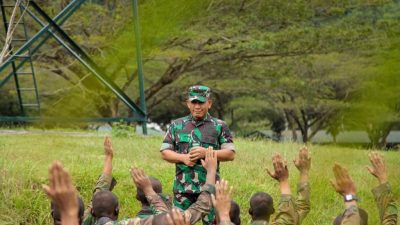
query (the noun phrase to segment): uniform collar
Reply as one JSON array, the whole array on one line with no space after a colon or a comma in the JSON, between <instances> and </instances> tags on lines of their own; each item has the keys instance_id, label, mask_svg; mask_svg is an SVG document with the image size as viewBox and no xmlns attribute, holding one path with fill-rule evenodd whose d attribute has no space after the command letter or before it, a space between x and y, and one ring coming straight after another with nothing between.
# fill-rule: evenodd
<instances>
[{"instance_id":1,"label":"uniform collar","mask_svg":"<svg viewBox=\"0 0 400 225\"><path fill-rule=\"evenodd\" d=\"M211 116L207 111L207 113L204 118L200 120L196 120L190 113L189 118L191 121L200 122L205 121L209 121L211 120Z\"/></svg>"},{"instance_id":2,"label":"uniform collar","mask_svg":"<svg viewBox=\"0 0 400 225\"><path fill-rule=\"evenodd\" d=\"M197 127L201 126L205 122L211 121L211 117L209 113L208 112L202 120L196 120L190 113L189 118L190 120L193 125Z\"/></svg>"}]
</instances>

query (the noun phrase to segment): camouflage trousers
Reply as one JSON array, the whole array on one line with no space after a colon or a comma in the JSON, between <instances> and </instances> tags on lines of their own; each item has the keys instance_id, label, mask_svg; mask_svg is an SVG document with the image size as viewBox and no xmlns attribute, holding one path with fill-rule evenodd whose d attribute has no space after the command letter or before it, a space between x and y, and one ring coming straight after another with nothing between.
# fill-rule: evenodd
<instances>
[{"instance_id":1,"label":"camouflage trousers","mask_svg":"<svg viewBox=\"0 0 400 225\"><path fill-rule=\"evenodd\" d=\"M197 199L200 194L194 194L178 193L174 193L174 198L173 202L174 206L183 210L185 210L189 208ZM212 208L209 214L202 218L203 225L216 225L215 213L215 209L213 208Z\"/></svg>"}]
</instances>

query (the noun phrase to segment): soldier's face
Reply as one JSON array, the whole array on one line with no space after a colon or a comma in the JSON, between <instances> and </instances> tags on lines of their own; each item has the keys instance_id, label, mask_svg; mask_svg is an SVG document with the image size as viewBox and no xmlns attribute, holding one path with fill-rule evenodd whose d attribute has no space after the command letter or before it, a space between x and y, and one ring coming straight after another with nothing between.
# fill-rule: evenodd
<instances>
[{"instance_id":1,"label":"soldier's face","mask_svg":"<svg viewBox=\"0 0 400 225\"><path fill-rule=\"evenodd\" d=\"M195 100L191 101L187 101L187 105L192 115L195 119L200 119L204 118L208 111L211 107L212 106L212 102L211 100L207 100L207 101L203 103L199 101Z\"/></svg>"}]
</instances>

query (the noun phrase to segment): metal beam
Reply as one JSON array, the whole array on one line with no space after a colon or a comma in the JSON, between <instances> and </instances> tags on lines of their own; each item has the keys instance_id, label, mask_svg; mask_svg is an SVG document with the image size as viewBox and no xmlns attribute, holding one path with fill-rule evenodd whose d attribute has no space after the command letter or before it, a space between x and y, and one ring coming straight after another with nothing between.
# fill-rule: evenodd
<instances>
[{"instance_id":1,"label":"metal beam","mask_svg":"<svg viewBox=\"0 0 400 225\"><path fill-rule=\"evenodd\" d=\"M59 14L54 17L53 21L58 22L62 25L86 0L74 0L66 6ZM31 54L33 54L52 36L48 33L44 33L44 38L35 48L31 49ZM13 72L10 72L4 79L0 81L0 88L10 79L13 77ZM23 59L20 63L15 66L17 70L22 67L25 62L29 60L30 59ZM26 47L28 48L32 46L38 38L34 39L35 35L27 42L32 41ZM11 59L11 56L7 61L0 65L0 72L4 70L7 66L3 66L9 59L9 61L13 61L16 59ZM25 45L21 47L21 48L25 46Z\"/></svg>"},{"instance_id":2,"label":"metal beam","mask_svg":"<svg viewBox=\"0 0 400 225\"><path fill-rule=\"evenodd\" d=\"M31 5L40 15L44 17L51 27L55 29L61 36L60 37L50 30L46 30L63 46L76 58L91 72L106 86L116 95L132 110L137 113L144 118L146 118L146 113L133 102L113 81L107 77L97 64L92 60L88 54L84 51L53 21L51 19L35 2L31 2ZM37 18L32 16L37 22L44 26L44 23ZM27 9L27 11L30 15L34 14ZM61 39L65 39L69 46Z\"/></svg>"},{"instance_id":3,"label":"metal beam","mask_svg":"<svg viewBox=\"0 0 400 225\"><path fill-rule=\"evenodd\" d=\"M38 117L18 116L14 117L8 116L1 116L0 118L0 122L59 122L63 123L74 122L137 122L137 121L141 122L143 121L141 117L137 116L131 117L114 117L92 118L86 118L64 117Z\"/></svg>"},{"instance_id":4,"label":"metal beam","mask_svg":"<svg viewBox=\"0 0 400 225\"><path fill-rule=\"evenodd\" d=\"M133 3L134 28L136 44L136 50L137 66L139 82L140 100L140 105L142 110L144 111L145 115L147 115L146 108L145 98L144 87L143 68L142 53L141 46L140 25L139 21L138 4L137 0L133 0L132 5ZM145 121L142 125L143 134L147 135L147 125ZM147 116L146 117L145 119L147 119Z\"/></svg>"}]
</instances>

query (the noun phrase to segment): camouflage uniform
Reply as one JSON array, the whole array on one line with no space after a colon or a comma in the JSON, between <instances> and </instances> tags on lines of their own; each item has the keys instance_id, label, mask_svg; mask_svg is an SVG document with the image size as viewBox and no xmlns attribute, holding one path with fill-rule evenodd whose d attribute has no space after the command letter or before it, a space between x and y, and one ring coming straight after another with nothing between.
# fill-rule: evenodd
<instances>
[{"instance_id":1,"label":"camouflage uniform","mask_svg":"<svg viewBox=\"0 0 400 225\"><path fill-rule=\"evenodd\" d=\"M360 216L358 207L354 205L350 206L351 207L346 208L343 214L343 219L341 223L341 225L360 225L361 223L361 218Z\"/></svg>"},{"instance_id":2,"label":"camouflage uniform","mask_svg":"<svg viewBox=\"0 0 400 225\"><path fill-rule=\"evenodd\" d=\"M294 204L292 198L290 195L282 195L279 206L278 212L272 225L300 225L304 219L308 214L310 210L310 187L308 182L300 182L297 187L298 196ZM252 222L252 225L268 225L269 223L264 220L257 220Z\"/></svg>"},{"instance_id":3,"label":"camouflage uniform","mask_svg":"<svg viewBox=\"0 0 400 225\"><path fill-rule=\"evenodd\" d=\"M293 200L291 195L288 195L282 194L278 208L278 211L276 216L274 222L271 223L271 225L293 225L297 224L298 220L298 215L296 209L294 200ZM269 225L269 223L265 220L256 220L251 222L252 225Z\"/></svg>"},{"instance_id":4,"label":"camouflage uniform","mask_svg":"<svg viewBox=\"0 0 400 225\"><path fill-rule=\"evenodd\" d=\"M215 150L226 149L235 150L231 134L227 125L224 121L211 117L208 113L202 121L196 121L191 115L175 120L171 123L161 147L160 151L167 150L172 150L181 154L188 154L193 147L200 146L206 148L210 146ZM189 167L182 163L177 163L173 188L174 196L174 205L183 210L187 209L196 200L199 195L201 186L205 184L207 171L202 166L200 160L192 167ZM211 215L203 222L214 221L215 215ZM217 181L219 178L219 165L217 171Z\"/></svg>"},{"instance_id":5,"label":"camouflage uniform","mask_svg":"<svg viewBox=\"0 0 400 225\"><path fill-rule=\"evenodd\" d=\"M378 186L372 190L373 193L379 210L381 225L396 225L397 223L397 216L398 212L397 208L389 183L385 183Z\"/></svg>"},{"instance_id":6,"label":"camouflage uniform","mask_svg":"<svg viewBox=\"0 0 400 225\"><path fill-rule=\"evenodd\" d=\"M196 202L191 205L188 209L182 212L190 218L190 224L194 224L202 218L205 214L209 213L212 207L211 194L215 194L215 186L207 184L202 187L202 190ZM154 195L152 196L146 196L147 199L152 207L154 207L160 215L153 215L149 217L142 219L139 218L127 219L119 221L111 221L103 225L152 225L153 221L155 217L163 215L171 210L171 208L167 206L162 198L158 195Z\"/></svg>"},{"instance_id":7,"label":"camouflage uniform","mask_svg":"<svg viewBox=\"0 0 400 225\"><path fill-rule=\"evenodd\" d=\"M112 190L115 186L117 183L115 179L112 176L102 173L99 178L93 191L93 195L98 192L101 191L112 191ZM92 225L96 223L95 219L92 215L91 213L92 207L92 202L90 202L87 208L84 213L84 216L83 225Z\"/></svg>"},{"instance_id":8,"label":"camouflage uniform","mask_svg":"<svg viewBox=\"0 0 400 225\"><path fill-rule=\"evenodd\" d=\"M295 202L295 205L298 216L298 221L297 223L298 225L302 224L303 221L310 211L310 186L308 182L300 182L299 184L298 182L297 190L298 196Z\"/></svg>"},{"instance_id":9,"label":"camouflage uniform","mask_svg":"<svg viewBox=\"0 0 400 225\"><path fill-rule=\"evenodd\" d=\"M149 217L153 215L156 215L160 213L155 207L154 205L151 205L147 207L142 207L142 209L137 213L136 217L143 219ZM169 196L162 193L158 193L158 196L161 197L161 198L168 208L172 208L172 203Z\"/></svg>"}]
</instances>

